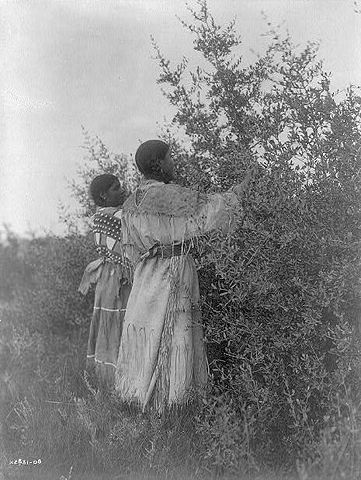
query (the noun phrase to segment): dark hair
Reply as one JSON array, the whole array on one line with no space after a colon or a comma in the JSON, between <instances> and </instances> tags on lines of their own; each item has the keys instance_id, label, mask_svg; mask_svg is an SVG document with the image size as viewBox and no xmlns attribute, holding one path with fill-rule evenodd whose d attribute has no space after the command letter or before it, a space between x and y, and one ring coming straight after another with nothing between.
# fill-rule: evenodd
<instances>
[{"instance_id":1,"label":"dark hair","mask_svg":"<svg viewBox=\"0 0 361 480\"><path fill-rule=\"evenodd\" d=\"M137 150L135 156L135 161L137 166L139 170L145 177L150 178L156 179L163 180L162 173L160 168L159 161L164 159L169 149L170 148L168 144L160 140L150 140L141 144Z\"/></svg>"},{"instance_id":2,"label":"dark hair","mask_svg":"<svg viewBox=\"0 0 361 480\"><path fill-rule=\"evenodd\" d=\"M114 175L110 174L103 174L94 178L91 183L89 189L90 195L94 202L98 206L105 206L105 201L101 198L102 194L105 194L118 178Z\"/></svg>"}]
</instances>

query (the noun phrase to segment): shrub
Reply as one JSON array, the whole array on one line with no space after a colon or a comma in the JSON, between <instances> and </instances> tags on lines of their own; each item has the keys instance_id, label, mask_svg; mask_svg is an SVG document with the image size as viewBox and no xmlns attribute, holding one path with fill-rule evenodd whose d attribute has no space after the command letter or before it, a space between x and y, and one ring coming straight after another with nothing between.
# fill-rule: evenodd
<instances>
[{"instance_id":1,"label":"shrub","mask_svg":"<svg viewBox=\"0 0 361 480\"><path fill-rule=\"evenodd\" d=\"M34 442L39 428L29 429L39 422L49 429L48 435L56 434L56 427L52 430L41 410L48 410L47 401L61 402L69 389L76 395L82 395L82 384L79 380L85 363L87 331L92 309L91 297L84 299L77 292L83 269L89 259L88 239L77 236L70 236L65 238L49 237L31 239L14 242L11 250L12 260L8 256L9 271L21 261L22 269L27 274L23 278L19 273L11 289L12 302L0 305L1 320L0 324L1 390L1 412L5 443L9 449L26 448ZM20 425L27 425L26 435L17 425L20 417ZM3 247L3 251L8 255L9 247ZM30 417L33 423L27 422Z\"/></svg>"},{"instance_id":2,"label":"shrub","mask_svg":"<svg viewBox=\"0 0 361 480\"><path fill-rule=\"evenodd\" d=\"M188 70L186 58L174 68L154 43L161 71L159 81L164 87L164 94L178 110L165 134L172 141L179 173L185 183L207 191L223 191L241 180L246 169L256 161L261 167L252 189L242 202L244 217L228 240L216 235L206 238L199 265L202 289L203 314L209 342L222 344L222 358L214 362L216 386L214 404L200 420L200 430L208 432L207 456L221 466L238 468L240 455L249 459L249 451L258 462L288 462L293 465L296 458L311 458L327 419L334 411L335 399L345 397L339 373L347 371L345 382L355 405L359 408L360 376L359 354L360 350L359 320L360 306L360 193L361 141L360 115L361 101L354 86L335 94L330 88L330 74L326 73L317 57L318 44L309 42L303 47L296 47L289 36L270 28L270 45L250 66L242 61L241 44L233 23L223 28L216 23L203 0L196 11L192 11L193 23L182 23L194 35L194 47L204 58L207 67ZM221 428L215 411L224 415L226 426L238 419L237 429ZM239 440L247 423L250 427L250 450Z\"/></svg>"}]
</instances>

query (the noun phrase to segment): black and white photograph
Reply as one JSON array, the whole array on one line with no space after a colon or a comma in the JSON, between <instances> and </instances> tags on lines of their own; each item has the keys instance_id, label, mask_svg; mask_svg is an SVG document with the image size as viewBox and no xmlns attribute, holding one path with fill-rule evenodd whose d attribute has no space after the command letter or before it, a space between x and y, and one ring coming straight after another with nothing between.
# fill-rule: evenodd
<instances>
[{"instance_id":1,"label":"black and white photograph","mask_svg":"<svg viewBox=\"0 0 361 480\"><path fill-rule=\"evenodd\" d=\"M0 0L0 82L1 104L0 157L0 480L361 480L361 0Z\"/></svg>"}]
</instances>

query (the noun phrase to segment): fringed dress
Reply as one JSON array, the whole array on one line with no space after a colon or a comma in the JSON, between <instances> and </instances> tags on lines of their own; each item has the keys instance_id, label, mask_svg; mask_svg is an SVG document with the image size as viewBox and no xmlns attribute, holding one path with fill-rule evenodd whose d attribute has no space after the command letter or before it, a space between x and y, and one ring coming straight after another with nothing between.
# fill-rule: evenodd
<instances>
[{"instance_id":1,"label":"fringed dress","mask_svg":"<svg viewBox=\"0 0 361 480\"><path fill-rule=\"evenodd\" d=\"M80 293L87 294L91 283L96 283L94 306L88 341L87 354L87 364L93 366L100 383L107 387L114 387L114 378L118 355L124 315L131 287L130 272L126 266L122 248L121 211L113 207L107 207L98 210L92 219L92 228L97 251L100 255L99 259L90 263L85 270L79 289Z\"/></svg>"},{"instance_id":2,"label":"fringed dress","mask_svg":"<svg viewBox=\"0 0 361 480\"><path fill-rule=\"evenodd\" d=\"M235 207L239 204L237 196L233 193L206 195L177 185L147 180L125 202L122 213L124 250L134 267L133 287L130 295L124 321L116 374L116 390L122 400L136 403L144 409L148 405L161 412L168 406L186 404L197 391L204 389L207 382L208 370L199 306L199 290L198 277L194 261L189 251L198 237L214 229L221 228L225 231L230 227Z\"/></svg>"}]
</instances>

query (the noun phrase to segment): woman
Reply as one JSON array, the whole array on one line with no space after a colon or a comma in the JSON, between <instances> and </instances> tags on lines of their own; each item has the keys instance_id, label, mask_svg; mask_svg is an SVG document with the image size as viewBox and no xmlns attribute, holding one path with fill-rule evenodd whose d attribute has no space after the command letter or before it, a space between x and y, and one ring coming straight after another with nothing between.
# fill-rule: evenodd
<instances>
[{"instance_id":1,"label":"woman","mask_svg":"<svg viewBox=\"0 0 361 480\"><path fill-rule=\"evenodd\" d=\"M137 166L145 178L140 186L123 205L122 217L125 254L134 266L134 280L125 316L116 374L116 389L121 399L139 404L144 409L150 404L160 412L168 406L184 404L190 400L193 392L204 388L207 382L207 363L199 307L199 288L197 271L192 257L189 252L197 237L218 228L226 232L232 224L234 211L240 207L237 193L241 194L249 181L249 177L245 182L228 193L208 195L170 183L174 178L174 165L169 152L169 146L160 140L151 140L138 147L135 158Z\"/></svg>"}]
</instances>

